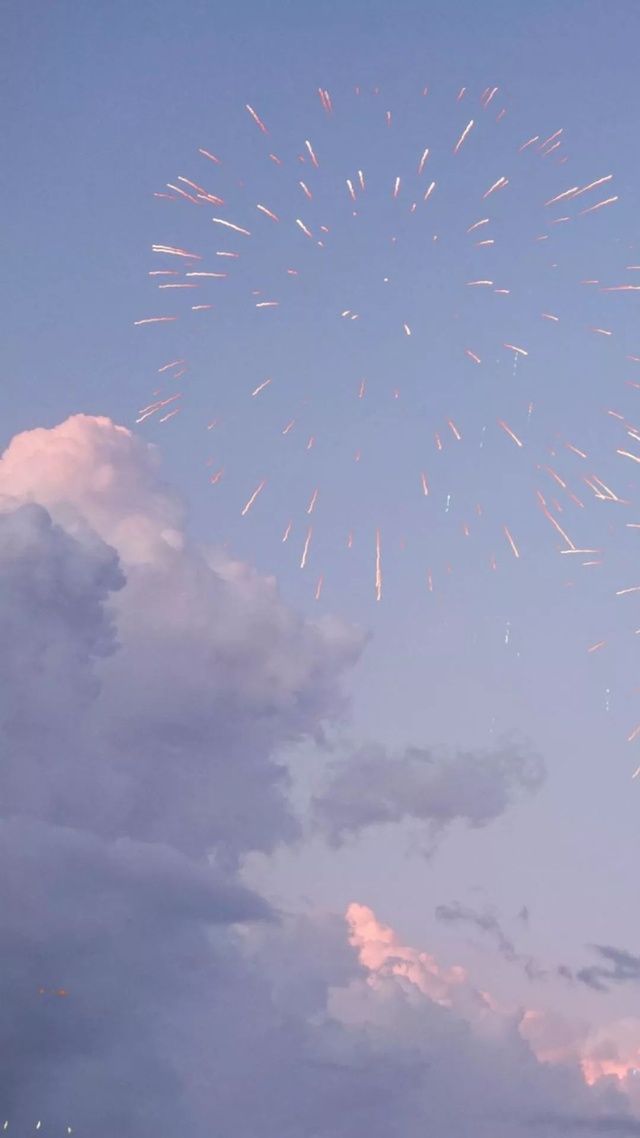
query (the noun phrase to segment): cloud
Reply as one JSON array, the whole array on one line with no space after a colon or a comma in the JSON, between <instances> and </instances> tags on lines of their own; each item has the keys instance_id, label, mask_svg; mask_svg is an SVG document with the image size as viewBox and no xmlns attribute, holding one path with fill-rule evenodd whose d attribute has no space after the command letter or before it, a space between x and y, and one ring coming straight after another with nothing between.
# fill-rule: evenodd
<instances>
[{"instance_id":1,"label":"cloud","mask_svg":"<svg viewBox=\"0 0 640 1138\"><path fill-rule=\"evenodd\" d=\"M480 827L495 819L511 806L518 796L538 790L544 781L545 773L542 760L517 746L505 744L503 748L492 752L455 752L450 754L411 748L396 756L389 755L383 748L372 745L362 748L348 758L334 763L324 790L315 797L312 805L316 824L334 844L339 845L368 827L411 819L425 823L435 834L458 819L474 827Z\"/></svg>"},{"instance_id":2,"label":"cloud","mask_svg":"<svg viewBox=\"0 0 640 1138\"><path fill-rule=\"evenodd\" d=\"M509 963L521 963L529 979L536 980L543 978L547 974L536 962L532 957L519 953L511 940L504 932L495 914L486 911L482 913L454 901L452 905L437 905L435 912L436 918L443 922L451 924L470 924L493 938L502 957Z\"/></svg>"},{"instance_id":3,"label":"cloud","mask_svg":"<svg viewBox=\"0 0 640 1138\"><path fill-rule=\"evenodd\" d=\"M562 1132L583 1131L600 1134L640 1135L640 1120L628 1115L605 1115L593 1117L544 1115L534 1116L529 1122L532 1127L556 1128Z\"/></svg>"},{"instance_id":4,"label":"cloud","mask_svg":"<svg viewBox=\"0 0 640 1138\"><path fill-rule=\"evenodd\" d=\"M609 946L594 945L592 949L605 961L606 965L594 965L583 968L575 973L575 978L594 990L604 992L609 991L609 984L620 984L640 981L640 957L633 955L627 951Z\"/></svg>"},{"instance_id":5,"label":"cloud","mask_svg":"<svg viewBox=\"0 0 640 1138\"><path fill-rule=\"evenodd\" d=\"M346 923L334 914L284 916L240 882L243 855L296 839L301 829L288 800L287 747L317 736L347 713L341 681L363 650L363 635L338 621L305 621L282 603L273 583L226 555L189 541L183 504L161 480L156 451L107 420L78 416L52 430L19 435L0 461L0 794L0 1004L0 1101L14 1133L27 1133L40 1118L49 1133L64 1132L67 1125L94 1138L152 1138L172 1132L195 1138L307 1138L415 1138L427 1132L461 1138L524 1138L526 1118L543 1109L551 1115L589 1116L595 1100L578 1071L542 1067L518 1029L462 972L404 944L364 906L351 906ZM420 818L483 824L541 781L541 767L516 750L488 756L441 759L412 751L392 773L383 754L380 790L389 820L409 814L417 797ZM336 794L337 831L345 826L345 800ZM370 823L368 801L355 827ZM347 822L353 823L354 801L347 795ZM356 787L364 775L356 758Z\"/></svg>"}]
</instances>

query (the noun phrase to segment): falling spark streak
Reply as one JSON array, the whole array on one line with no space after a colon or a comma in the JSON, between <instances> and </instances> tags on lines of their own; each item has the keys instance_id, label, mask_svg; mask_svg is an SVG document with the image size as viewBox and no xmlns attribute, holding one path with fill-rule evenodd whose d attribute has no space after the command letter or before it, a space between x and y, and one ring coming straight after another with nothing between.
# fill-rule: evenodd
<instances>
[{"instance_id":1,"label":"falling spark streak","mask_svg":"<svg viewBox=\"0 0 640 1138\"><path fill-rule=\"evenodd\" d=\"M589 213L599 209L618 200L618 196L614 196L604 200L584 210L580 211L578 216L582 216Z\"/></svg>"},{"instance_id":2,"label":"falling spark streak","mask_svg":"<svg viewBox=\"0 0 640 1138\"><path fill-rule=\"evenodd\" d=\"M301 569L304 569L306 565L309 547L313 531L313 527L309 526L306 537L303 550L300 566Z\"/></svg>"},{"instance_id":3,"label":"falling spark streak","mask_svg":"<svg viewBox=\"0 0 640 1138\"><path fill-rule=\"evenodd\" d=\"M486 109L498 90L498 87L494 87L489 93L483 103L483 109Z\"/></svg>"},{"instance_id":4,"label":"falling spark streak","mask_svg":"<svg viewBox=\"0 0 640 1138\"><path fill-rule=\"evenodd\" d=\"M573 452L582 458L586 459L586 454L568 442L565 442L564 445Z\"/></svg>"},{"instance_id":5,"label":"falling spark streak","mask_svg":"<svg viewBox=\"0 0 640 1138\"><path fill-rule=\"evenodd\" d=\"M418 167L418 175L422 175L427 158L429 154L429 148L426 148L423 153Z\"/></svg>"},{"instance_id":6,"label":"falling spark streak","mask_svg":"<svg viewBox=\"0 0 640 1138\"><path fill-rule=\"evenodd\" d=\"M355 203L356 199L357 201L355 192L351 181L347 178L346 183L348 188L350 196Z\"/></svg>"},{"instance_id":7,"label":"falling spark streak","mask_svg":"<svg viewBox=\"0 0 640 1138\"><path fill-rule=\"evenodd\" d=\"M550 136L537 148L537 152L541 152L547 145L556 139L559 135L563 133L563 129L562 127Z\"/></svg>"},{"instance_id":8,"label":"falling spark streak","mask_svg":"<svg viewBox=\"0 0 640 1138\"><path fill-rule=\"evenodd\" d=\"M569 547L570 552L576 551L576 548L574 544L565 532L560 526L556 519L553 517L544 504L542 504L541 507L544 514L564 539ZM544 503L544 500L540 494L541 503Z\"/></svg>"},{"instance_id":9,"label":"falling spark streak","mask_svg":"<svg viewBox=\"0 0 640 1138\"><path fill-rule=\"evenodd\" d=\"M562 144L562 140L559 140L549 147L550 148L540 155L544 158L550 154Z\"/></svg>"},{"instance_id":10,"label":"falling spark streak","mask_svg":"<svg viewBox=\"0 0 640 1138\"><path fill-rule=\"evenodd\" d=\"M311 158L312 163L314 167L319 168L319 164L310 141L306 140L305 145L308 151Z\"/></svg>"},{"instance_id":11,"label":"falling spark streak","mask_svg":"<svg viewBox=\"0 0 640 1138\"><path fill-rule=\"evenodd\" d=\"M202 259L200 255L188 252L175 247L153 244L152 247L152 251L178 256L190 259L198 260Z\"/></svg>"},{"instance_id":12,"label":"falling spark streak","mask_svg":"<svg viewBox=\"0 0 640 1138\"><path fill-rule=\"evenodd\" d=\"M224 279L228 278L228 274L224 273L210 272L192 272L194 271L184 274L188 277L216 278L220 279Z\"/></svg>"},{"instance_id":13,"label":"falling spark streak","mask_svg":"<svg viewBox=\"0 0 640 1138\"><path fill-rule=\"evenodd\" d=\"M506 525L503 525L503 529L509 543L513 552L515 557L519 559L520 554L510 533Z\"/></svg>"},{"instance_id":14,"label":"falling spark streak","mask_svg":"<svg viewBox=\"0 0 640 1138\"><path fill-rule=\"evenodd\" d=\"M503 347L510 349L519 354L524 356L528 356L528 352L521 348L509 343L504 343Z\"/></svg>"},{"instance_id":15,"label":"falling spark streak","mask_svg":"<svg viewBox=\"0 0 640 1138\"><path fill-rule=\"evenodd\" d=\"M260 483L249 499L247 503L241 512L241 516L245 516L252 506L260 493L264 487L267 479L263 479Z\"/></svg>"},{"instance_id":16,"label":"falling spark streak","mask_svg":"<svg viewBox=\"0 0 640 1138\"><path fill-rule=\"evenodd\" d=\"M313 196L311 192L304 182L300 180L299 184L305 194L309 200L313 200Z\"/></svg>"},{"instance_id":17,"label":"falling spark streak","mask_svg":"<svg viewBox=\"0 0 640 1138\"><path fill-rule=\"evenodd\" d=\"M167 188L174 190L183 197L188 200L196 204L200 205L201 203L195 198L179 187L169 183L167 183Z\"/></svg>"},{"instance_id":18,"label":"falling spark streak","mask_svg":"<svg viewBox=\"0 0 640 1138\"><path fill-rule=\"evenodd\" d=\"M268 216L276 222L280 220L278 216L273 212L266 207L260 204L257 204L256 208Z\"/></svg>"},{"instance_id":19,"label":"falling spark streak","mask_svg":"<svg viewBox=\"0 0 640 1138\"><path fill-rule=\"evenodd\" d=\"M160 322L171 322L176 320L179 318L176 316L162 316L160 317L148 318L136 321L133 322L134 326L138 326Z\"/></svg>"},{"instance_id":20,"label":"falling spark streak","mask_svg":"<svg viewBox=\"0 0 640 1138\"><path fill-rule=\"evenodd\" d=\"M611 174L600 178L577 190L573 196L575 197L579 196L604 183L612 179L613 175Z\"/></svg>"},{"instance_id":21,"label":"falling spark streak","mask_svg":"<svg viewBox=\"0 0 640 1138\"><path fill-rule=\"evenodd\" d=\"M296 223L308 237L312 238L313 235L306 226L300 219L296 219Z\"/></svg>"},{"instance_id":22,"label":"falling spark streak","mask_svg":"<svg viewBox=\"0 0 640 1138\"><path fill-rule=\"evenodd\" d=\"M567 485L551 467L545 466L547 471L570 496L572 499L579 507L584 508L584 504L572 492Z\"/></svg>"},{"instance_id":23,"label":"falling spark streak","mask_svg":"<svg viewBox=\"0 0 640 1138\"><path fill-rule=\"evenodd\" d=\"M185 289L196 288L199 286L195 284L181 283L165 283L158 286L159 289Z\"/></svg>"},{"instance_id":24,"label":"falling spark streak","mask_svg":"<svg viewBox=\"0 0 640 1138\"><path fill-rule=\"evenodd\" d=\"M411 331L408 325L406 323L402 325L404 326L403 327L407 336L411 336Z\"/></svg>"},{"instance_id":25,"label":"falling spark streak","mask_svg":"<svg viewBox=\"0 0 640 1138\"><path fill-rule=\"evenodd\" d=\"M606 330L596 327L591 327L589 331L607 336L611 336L613 332Z\"/></svg>"},{"instance_id":26,"label":"falling spark streak","mask_svg":"<svg viewBox=\"0 0 640 1138\"><path fill-rule=\"evenodd\" d=\"M365 184L363 172L360 169L358 172L358 177L361 188L364 192L365 188Z\"/></svg>"},{"instance_id":27,"label":"falling spark streak","mask_svg":"<svg viewBox=\"0 0 640 1138\"><path fill-rule=\"evenodd\" d=\"M284 435L288 434L294 426L296 422L295 418L294 417L287 425L283 430L282 433Z\"/></svg>"},{"instance_id":28,"label":"falling spark streak","mask_svg":"<svg viewBox=\"0 0 640 1138\"><path fill-rule=\"evenodd\" d=\"M479 364L481 363L481 359L473 352L469 349L465 349L466 354L472 359Z\"/></svg>"},{"instance_id":29,"label":"falling spark streak","mask_svg":"<svg viewBox=\"0 0 640 1138\"><path fill-rule=\"evenodd\" d=\"M628 738L627 742L631 742L637 736L640 731L640 724L634 730ZM640 771L640 766L632 777L635 778Z\"/></svg>"},{"instance_id":30,"label":"falling spark streak","mask_svg":"<svg viewBox=\"0 0 640 1138\"><path fill-rule=\"evenodd\" d=\"M376 530L376 561L375 578L376 598L377 602L381 600L382 592L382 581L381 558L381 542L380 531Z\"/></svg>"},{"instance_id":31,"label":"falling spark streak","mask_svg":"<svg viewBox=\"0 0 640 1138\"><path fill-rule=\"evenodd\" d=\"M465 91L466 91L466 87L463 86L460 90L457 96L457 101L460 101L464 95Z\"/></svg>"},{"instance_id":32,"label":"falling spark streak","mask_svg":"<svg viewBox=\"0 0 640 1138\"><path fill-rule=\"evenodd\" d=\"M558 317L550 314L544 313L540 314L545 318L552 321L556 322L560 321Z\"/></svg>"},{"instance_id":33,"label":"falling spark streak","mask_svg":"<svg viewBox=\"0 0 640 1138\"><path fill-rule=\"evenodd\" d=\"M522 152L531 145L539 140L539 136L534 136L526 142L520 146L518 152Z\"/></svg>"},{"instance_id":34,"label":"falling spark streak","mask_svg":"<svg viewBox=\"0 0 640 1138\"><path fill-rule=\"evenodd\" d=\"M401 181L399 175L395 180L393 194L394 199L397 199L400 187Z\"/></svg>"},{"instance_id":35,"label":"falling spark streak","mask_svg":"<svg viewBox=\"0 0 640 1138\"><path fill-rule=\"evenodd\" d=\"M427 575L427 579L429 591L432 593L433 591L433 579L431 570L429 568Z\"/></svg>"},{"instance_id":36,"label":"falling spark streak","mask_svg":"<svg viewBox=\"0 0 640 1138\"><path fill-rule=\"evenodd\" d=\"M432 181L430 185L424 195L423 200L427 201L431 195L436 185L435 181Z\"/></svg>"},{"instance_id":37,"label":"falling spark streak","mask_svg":"<svg viewBox=\"0 0 640 1138\"><path fill-rule=\"evenodd\" d=\"M268 130L255 111L249 104L245 104L247 110L253 119L265 135L268 135Z\"/></svg>"},{"instance_id":38,"label":"falling spark streak","mask_svg":"<svg viewBox=\"0 0 640 1138\"><path fill-rule=\"evenodd\" d=\"M362 399L364 395L366 382L366 379L362 379L360 385L358 398Z\"/></svg>"},{"instance_id":39,"label":"falling spark streak","mask_svg":"<svg viewBox=\"0 0 640 1138\"><path fill-rule=\"evenodd\" d=\"M169 369L180 365L186 362L185 359L180 359L164 365L158 369L158 372L161 373Z\"/></svg>"},{"instance_id":40,"label":"falling spark streak","mask_svg":"<svg viewBox=\"0 0 640 1138\"><path fill-rule=\"evenodd\" d=\"M283 544L287 541L291 532L292 524L291 520L288 521L282 540Z\"/></svg>"},{"instance_id":41,"label":"falling spark streak","mask_svg":"<svg viewBox=\"0 0 640 1138\"><path fill-rule=\"evenodd\" d=\"M474 124L474 120L471 120L465 128L453 151L453 155L457 154L460 148L468 135Z\"/></svg>"},{"instance_id":42,"label":"falling spark streak","mask_svg":"<svg viewBox=\"0 0 640 1138\"><path fill-rule=\"evenodd\" d=\"M507 178L501 177L482 195L484 200L494 191L505 186L509 183Z\"/></svg>"},{"instance_id":43,"label":"falling spark streak","mask_svg":"<svg viewBox=\"0 0 640 1138\"><path fill-rule=\"evenodd\" d=\"M480 226L484 225L490 222L488 217L484 219L480 220L470 226L466 231L467 235L473 231Z\"/></svg>"},{"instance_id":44,"label":"falling spark streak","mask_svg":"<svg viewBox=\"0 0 640 1138\"><path fill-rule=\"evenodd\" d=\"M255 304L256 309L257 308L272 307L279 306L280 302L274 301L262 301L264 302L259 302Z\"/></svg>"},{"instance_id":45,"label":"falling spark streak","mask_svg":"<svg viewBox=\"0 0 640 1138\"><path fill-rule=\"evenodd\" d=\"M506 424L503 420L498 419L497 422L521 449L523 447L523 443Z\"/></svg>"},{"instance_id":46,"label":"falling spark streak","mask_svg":"<svg viewBox=\"0 0 640 1138\"><path fill-rule=\"evenodd\" d=\"M461 436L457 428L450 418L446 420L451 429L453 433L456 440L461 441Z\"/></svg>"},{"instance_id":47,"label":"falling spark streak","mask_svg":"<svg viewBox=\"0 0 640 1138\"><path fill-rule=\"evenodd\" d=\"M424 472L421 472L421 482L424 495L427 496L429 495L429 491Z\"/></svg>"},{"instance_id":48,"label":"falling spark streak","mask_svg":"<svg viewBox=\"0 0 640 1138\"><path fill-rule=\"evenodd\" d=\"M209 152L199 147L199 153L208 158L218 165L222 165L221 160Z\"/></svg>"},{"instance_id":49,"label":"falling spark streak","mask_svg":"<svg viewBox=\"0 0 640 1138\"><path fill-rule=\"evenodd\" d=\"M638 586L632 587L616 591L616 596L624 595L640 591L640 585Z\"/></svg>"},{"instance_id":50,"label":"falling spark streak","mask_svg":"<svg viewBox=\"0 0 640 1138\"><path fill-rule=\"evenodd\" d=\"M597 643L588 648L588 653L591 653L601 648L606 644L606 640Z\"/></svg>"},{"instance_id":51,"label":"falling spark streak","mask_svg":"<svg viewBox=\"0 0 640 1138\"><path fill-rule=\"evenodd\" d=\"M272 378L268 378L260 384L251 394L254 396L260 392L268 385L272 382Z\"/></svg>"},{"instance_id":52,"label":"falling spark streak","mask_svg":"<svg viewBox=\"0 0 640 1138\"><path fill-rule=\"evenodd\" d=\"M215 485L222 477L224 473L224 468L220 468L210 479L211 485Z\"/></svg>"},{"instance_id":53,"label":"falling spark streak","mask_svg":"<svg viewBox=\"0 0 640 1138\"><path fill-rule=\"evenodd\" d=\"M488 239L475 243L477 247L496 244L495 243L494 239Z\"/></svg>"},{"instance_id":54,"label":"falling spark streak","mask_svg":"<svg viewBox=\"0 0 640 1138\"><path fill-rule=\"evenodd\" d=\"M617 449L616 452L619 455L630 459L637 463L640 463L640 457L620 449Z\"/></svg>"},{"instance_id":55,"label":"falling spark streak","mask_svg":"<svg viewBox=\"0 0 640 1138\"><path fill-rule=\"evenodd\" d=\"M599 291L603 292L624 291L640 291L640 286L636 285L620 285L622 286L617 286L601 288Z\"/></svg>"},{"instance_id":56,"label":"falling spark streak","mask_svg":"<svg viewBox=\"0 0 640 1138\"><path fill-rule=\"evenodd\" d=\"M163 423L167 421L180 412L182 408L176 408L158 420L159 423Z\"/></svg>"},{"instance_id":57,"label":"falling spark streak","mask_svg":"<svg viewBox=\"0 0 640 1138\"><path fill-rule=\"evenodd\" d=\"M307 510L307 514L310 515L312 514L316 503L319 491L317 487L313 493L309 506Z\"/></svg>"},{"instance_id":58,"label":"falling spark streak","mask_svg":"<svg viewBox=\"0 0 640 1138\"><path fill-rule=\"evenodd\" d=\"M349 549L353 548L354 536L352 531L350 531L348 535L347 543L348 549Z\"/></svg>"},{"instance_id":59,"label":"falling spark streak","mask_svg":"<svg viewBox=\"0 0 640 1138\"><path fill-rule=\"evenodd\" d=\"M477 280L475 281L466 282L468 287L475 286L493 286L495 282L488 280Z\"/></svg>"},{"instance_id":60,"label":"falling spark streak","mask_svg":"<svg viewBox=\"0 0 640 1138\"><path fill-rule=\"evenodd\" d=\"M320 600L323 584L323 576L324 575L320 574L318 579L316 591L315 596L316 601Z\"/></svg>"},{"instance_id":61,"label":"falling spark streak","mask_svg":"<svg viewBox=\"0 0 640 1138\"><path fill-rule=\"evenodd\" d=\"M226 220L214 217L212 218L212 222L226 227L236 232L249 236L251 235L250 231Z\"/></svg>"}]
</instances>

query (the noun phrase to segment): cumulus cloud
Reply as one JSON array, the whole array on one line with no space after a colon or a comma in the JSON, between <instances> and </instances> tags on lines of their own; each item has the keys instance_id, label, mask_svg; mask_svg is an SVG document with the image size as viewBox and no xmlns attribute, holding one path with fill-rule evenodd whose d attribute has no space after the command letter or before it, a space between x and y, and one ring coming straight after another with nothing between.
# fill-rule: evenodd
<instances>
[{"instance_id":1,"label":"cumulus cloud","mask_svg":"<svg viewBox=\"0 0 640 1138\"><path fill-rule=\"evenodd\" d=\"M273 583L226 555L190 542L182 503L161 480L156 451L108 420L78 416L50 431L32 431L15 439L0 461L0 878L0 1054L0 1101L14 1133L30 1133L38 1117L51 1134L70 1126L95 1138L150 1138L173 1132L196 1138L311 1138L416 1138L424 1133L519 1138L534 1110L588 1117L594 1101L578 1070L547 1072L519 1032L464 975L404 945L364 907L351 907L347 927L335 914L285 918L240 882L239 865L248 850L268 851L301 832L288 800L285 750L345 715L341 680L364 646L362 633L335 620L305 621L282 603ZM377 789L359 814L353 798L373 756L356 757L354 785L343 767L316 807L330 833L378 821L377 792L387 821L413 814L445 823L459 816L478 826L500 813L518 793L540 784L540 764L513 752L445 760L413 751L392 772L384 755Z\"/></svg>"},{"instance_id":2,"label":"cumulus cloud","mask_svg":"<svg viewBox=\"0 0 640 1138\"><path fill-rule=\"evenodd\" d=\"M371 826L412 819L427 824L431 832L436 834L458 819L474 827L481 827L498 817L521 795L539 790L546 773L541 759L515 744L505 744L502 748L494 751L448 753L412 748L392 757L381 747L368 745L347 758L334 763L324 789L316 795L312 804L316 824L336 846Z\"/></svg>"}]
</instances>

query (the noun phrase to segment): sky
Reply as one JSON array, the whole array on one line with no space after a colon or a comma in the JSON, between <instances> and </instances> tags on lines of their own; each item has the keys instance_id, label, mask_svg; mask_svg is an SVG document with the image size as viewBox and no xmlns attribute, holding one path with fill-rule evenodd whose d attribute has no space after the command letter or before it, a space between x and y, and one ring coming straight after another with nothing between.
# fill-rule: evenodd
<instances>
[{"instance_id":1,"label":"sky","mask_svg":"<svg viewBox=\"0 0 640 1138\"><path fill-rule=\"evenodd\" d=\"M1 842L11 871L0 887L3 1016L0 1114L14 1133L130 1134L249 1135L478 1134L640 1133L640 960L634 886L638 781L637 610L637 496L638 292L600 290L640 282L637 132L637 3L377 3L114 3L23 4L10 13L2 52L5 117L3 406L0 475ZM603 178L601 185L547 207L549 198ZM555 521L587 555L568 554ZM189 259L151 250L155 243L194 254Z\"/></svg>"}]
</instances>

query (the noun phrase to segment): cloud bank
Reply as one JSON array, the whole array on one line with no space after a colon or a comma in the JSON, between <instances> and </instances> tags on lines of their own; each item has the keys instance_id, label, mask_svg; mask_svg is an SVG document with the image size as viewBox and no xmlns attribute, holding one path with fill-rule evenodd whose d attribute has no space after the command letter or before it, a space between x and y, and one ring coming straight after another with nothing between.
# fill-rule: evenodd
<instances>
[{"instance_id":1,"label":"cloud bank","mask_svg":"<svg viewBox=\"0 0 640 1138\"><path fill-rule=\"evenodd\" d=\"M578 1064L553 1071L540 1063L518 1027L498 1015L459 969L443 970L432 957L408 949L363 906L350 908L347 925L335 914L285 919L239 880L243 855L298 839L302 828L289 803L285 750L346 714L341 681L363 650L363 634L336 620L303 620L279 600L274 584L226 555L189 542L183 504L162 481L155 450L107 420L78 416L54 429L16 437L0 462L0 850L4 871L0 878L0 1103L13 1133L31 1133L37 1118L48 1133L65 1133L67 1125L94 1138L150 1138L169 1133L225 1138L358 1138L435 1136L521 1138L533 1113L580 1118L598 1115L601 1101L585 1085ZM457 818L484 825L542 779L540 764L517 752L443 759L415 751L392 761L368 750L335 769L315 805L316 819L334 841L374 823L411 816L445 825ZM564 1132L553 1120L543 1129L548 1138ZM624 1114L625 1100L617 1094L610 1113Z\"/></svg>"}]
</instances>

